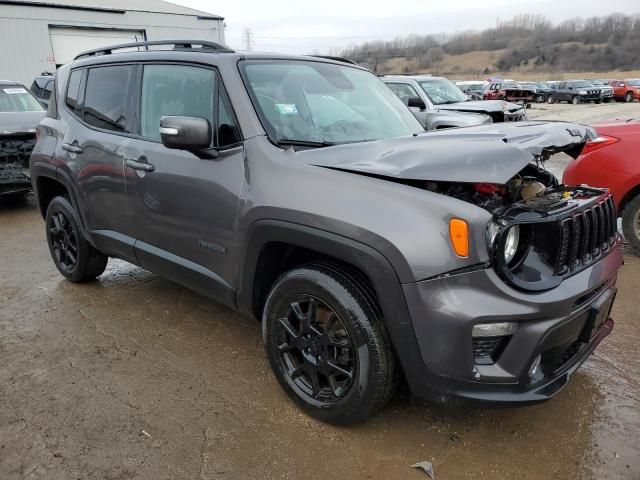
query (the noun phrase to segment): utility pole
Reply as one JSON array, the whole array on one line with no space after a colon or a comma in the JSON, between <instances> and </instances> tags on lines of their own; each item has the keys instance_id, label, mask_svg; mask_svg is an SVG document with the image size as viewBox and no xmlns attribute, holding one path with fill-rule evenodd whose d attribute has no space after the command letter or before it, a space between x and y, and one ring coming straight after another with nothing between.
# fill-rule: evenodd
<instances>
[{"instance_id":1,"label":"utility pole","mask_svg":"<svg viewBox=\"0 0 640 480\"><path fill-rule=\"evenodd\" d=\"M252 30L249 28L245 28L243 34L244 43L246 52L247 51L251 51L253 48L255 42L254 41Z\"/></svg>"}]
</instances>

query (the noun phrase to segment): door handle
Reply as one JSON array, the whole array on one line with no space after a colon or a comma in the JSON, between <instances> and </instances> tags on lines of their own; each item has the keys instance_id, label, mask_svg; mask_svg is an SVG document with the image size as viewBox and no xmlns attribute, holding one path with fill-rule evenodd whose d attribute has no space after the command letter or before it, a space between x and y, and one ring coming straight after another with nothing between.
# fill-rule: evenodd
<instances>
[{"instance_id":1,"label":"door handle","mask_svg":"<svg viewBox=\"0 0 640 480\"><path fill-rule=\"evenodd\" d=\"M71 144L67 143L63 143L62 145L62 149L68 152L78 154L82 153L83 149L75 142Z\"/></svg>"},{"instance_id":2,"label":"door handle","mask_svg":"<svg viewBox=\"0 0 640 480\"><path fill-rule=\"evenodd\" d=\"M131 159L126 159L125 163L126 163L127 167L131 168L135 170L138 170L146 172L153 172L155 169L154 165L147 163L145 158L143 156L138 160L144 160L146 161L138 161Z\"/></svg>"}]
</instances>

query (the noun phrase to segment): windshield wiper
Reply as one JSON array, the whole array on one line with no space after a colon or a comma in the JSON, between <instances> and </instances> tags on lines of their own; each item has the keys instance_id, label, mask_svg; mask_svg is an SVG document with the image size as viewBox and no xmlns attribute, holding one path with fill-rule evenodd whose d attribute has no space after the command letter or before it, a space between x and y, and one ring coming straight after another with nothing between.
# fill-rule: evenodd
<instances>
[{"instance_id":1,"label":"windshield wiper","mask_svg":"<svg viewBox=\"0 0 640 480\"><path fill-rule=\"evenodd\" d=\"M283 138L276 141L277 145L282 146L290 146L313 147L317 147L315 148L337 145L333 142L323 141L315 141L303 140Z\"/></svg>"}]
</instances>

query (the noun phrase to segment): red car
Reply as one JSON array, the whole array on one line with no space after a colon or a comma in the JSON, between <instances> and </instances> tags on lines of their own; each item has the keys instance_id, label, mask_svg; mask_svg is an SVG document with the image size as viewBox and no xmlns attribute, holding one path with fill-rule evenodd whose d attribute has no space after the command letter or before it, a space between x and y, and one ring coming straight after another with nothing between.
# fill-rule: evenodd
<instances>
[{"instance_id":1,"label":"red car","mask_svg":"<svg viewBox=\"0 0 640 480\"><path fill-rule=\"evenodd\" d=\"M604 124L595 126L599 136L585 145L580 156L569 164L563 175L563 183L570 185L587 184L596 187L608 187L613 194L618 214L622 219L622 226L624 235L627 241L640 253L640 119L631 122Z\"/></svg>"},{"instance_id":2,"label":"red car","mask_svg":"<svg viewBox=\"0 0 640 480\"><path fill-rule=\"evenodd\" d=\"M631 102L635 99L640 99L640 79L630 79L626 80L613 80L609 82L609 85L613 87L613 93L614 99L619 100L623 100L626 102Z\"/></svg>"}]
</instances>

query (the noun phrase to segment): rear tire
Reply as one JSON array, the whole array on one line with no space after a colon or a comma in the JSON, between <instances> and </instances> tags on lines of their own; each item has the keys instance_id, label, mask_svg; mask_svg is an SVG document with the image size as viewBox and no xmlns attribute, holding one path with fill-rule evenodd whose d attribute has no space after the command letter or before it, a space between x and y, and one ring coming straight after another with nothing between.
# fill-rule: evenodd
<instances>
[{"instance_id":1,"label":"rear tire","mask_svg":"<svg viewBox=\"0 0 640 480\"><path fill-rule=\"evenodd\" d=\"M284 273L275 283L267 298L262 318L264 342L271 367L283 389L301 409L319 420L336 425L346 425L365 421L385 405L393 395L398 379L391 345L378 308L368 291L355 276L340 268L329 265L310 264Z\"/></svg>"},{"instance_id":2,"label":"rear tire","mask_svg":"<svg viewBox=\"0 0 640 480\"><path fill-rule=\"evenodd\" d=\"M79 224L75 210L67 198L58 195L48 205L45 221L47 241L52 258L60 273L70 281L79 283L89 281L94 279L103 273L107 265L108 257L89 244L83 236Z\"/></svg>"},{"instance_id":3,"label":"rear tire","mask_svg":"<svg viewBox=\"0 0 640 480\"><path fill-rule=\"evenodd\" d=\"M622 229L626 240L633 248L637 254L640 254L640 194L628 202L622 212Z\"/></svg>"},{"instance_id":4,"label":"rear tire","mask_svg":"<svg viewBox=\"0 0 640 480\"><path fill-rule=\"evenodd\" d=\"M573 96L571 99L571 104L576 105L580 103L580 99L576 96Z\"/></svg>"}]
</instances>

